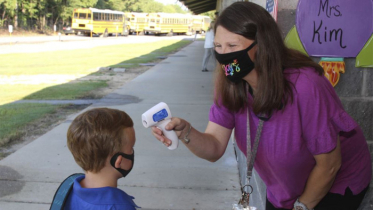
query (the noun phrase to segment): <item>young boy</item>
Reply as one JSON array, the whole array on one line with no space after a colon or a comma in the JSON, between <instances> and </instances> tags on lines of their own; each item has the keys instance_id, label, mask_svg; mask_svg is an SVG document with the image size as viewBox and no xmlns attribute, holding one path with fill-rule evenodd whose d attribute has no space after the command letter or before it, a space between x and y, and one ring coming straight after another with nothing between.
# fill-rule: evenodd
<instances>
[{"instance_id":1,"label":"young boy","mask_svg":"<svg viewBox=\"0 0 373 210\"><path fill-rule=\"evenodd\" d=\"M73 188L66 202L65 209L79 210L84 209L101 209L99 210L109 209L134 210L138 206L133 202L134 197L130 196L123 191L117 188L117 183L118 179L126 176L132 169L134 162L134 156L135 132L133 128L133 120L124 112L119 110L104 108L97 108L85 112L76 117L70 126L67 133L67 144L77 164L85 171L85 175L77 178L74 182Z\"/></svg>"}]
</instances>

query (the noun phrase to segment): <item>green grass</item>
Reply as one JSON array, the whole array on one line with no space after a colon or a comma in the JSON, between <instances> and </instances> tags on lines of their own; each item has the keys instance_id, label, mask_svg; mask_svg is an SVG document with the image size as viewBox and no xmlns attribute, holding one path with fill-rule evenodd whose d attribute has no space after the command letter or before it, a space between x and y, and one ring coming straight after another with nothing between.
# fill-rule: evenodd
<instances>
[{"instance_id":1,"label":"green grass","mask_svg":"<svg viewBox=\"0 0 373 210\"><path fill-rule=\"evenodd\" d=\"M107 83L104 81L93 81L91 82L87 81L83 81L85 82L74 83L70 83L58 85L46 88L39 91L31 94L23 98L24 99L30 99L34 100L47 99L59 100L64 99L69 100L71 99L84 98L88 97L88 93L93 90L104 87L107 87Z\"/></svg>"},{"instance_id":2,"label":"green grass","mask_svg":"<svg viewBox=\"0 0 373 210\"><path fill-rule=\"evenodd\" d=\"M152 43L138 44L124 44L112 46L106 46L96 47L89 50L85 49L65 51L30 53L6 54L0 56L0 76L7 76L32 75L48 74L57 75L76 75L83 76L91 74L98 76L103 73L97 72L97 67L124 67L128 69L138 67L140 63L145 63L154 61L159 56L164 56L181 48L190 43L191 41L166 40ZM101 87L105 87L104 82L90 84L93 82L84 82L84 83L72 85L72 84L52 87L55 84L48 84L28 85L24 84L10 85L0 85L0 105L23 99L67 99L84 98L89 92ZM69 89L70 85L74 87Z\"/></svg>"},{"instance_id":3,"label":"green grass","mask_svg":"<svg viewBox=\"0 0 373 210\"><path fill-rule=\"evenodd\" d=\"M72 75L93 73L100 67L120 65L120 63L135 63L135 65L127 66L128 68L135 67L140 63L155 60L157 56L161 56L176 50L190 43L190 41L167 40L151 43L126 44L107 46L102 46L89 49L68 50L36 53L28 53L6 54L0 56L0 75L26 75L49 74L68 74ZM140 56L145 56L141 58L137 58Z\"/></svg>"},{"instance_id":4,"label":"green grass","mask_svg":"<svg viewBox=\"0 0 373 210\"><path fill-rule=\"evenodd\" d=\"M51 52L29 53L5 54L0 56L0 76L40 75L45 74L58 76L59 75L77 75L80 77L90 74L99 75L103 73L97 71L98 67L124 67L128 69L136 67L141 63L154 62L158 56L164 56L185 46L192 41L188 41L166 40L152 43L136 44L126 44L110 46L103 46L90 49L68 50ZM0 146L20 139L27 131L27 127L32 125L42 123L46 117L58 111L62 106L43 104L6 104L14 101L24 99L74 99L91 97L91 93L99 88L106 87L107 83L104 81L81 81L56 85L43 83L39 84L22 84L8 85L0 84Z\"/></svg>"},{"instance_id":5,"label":"green grass","mask_svg":"<svg viewBox=\"0 0 373 210\"><path fill-rule=\"evenodd\" d=\"M44 89L45 88L52 86L52 84L29 85L18 84L14 85L7 85L1 84L0 87L0 96L1 100L0 101L0 105L12 102L18 100L19 100L33 93L35 93Z\"/></svg>"},{"instance_id":6,"label":"green grass","mask_svg":"<svg viewBox=\"0 0 373 210\"><path fill-rule=\"evenodd\" d=\"M34 121L41 118L46 115L54 112L59 106L55 105L43 104L8 104L0 106L0 146L12 141L13 140L18 140L20 136L24 135L24 131L22 130L25 126Z\"/></svg>"}]
</instances>

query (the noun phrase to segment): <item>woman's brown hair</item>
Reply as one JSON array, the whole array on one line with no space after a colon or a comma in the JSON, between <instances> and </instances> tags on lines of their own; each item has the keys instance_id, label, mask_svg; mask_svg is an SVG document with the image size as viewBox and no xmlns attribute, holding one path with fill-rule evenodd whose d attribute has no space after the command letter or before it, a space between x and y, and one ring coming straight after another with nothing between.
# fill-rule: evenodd
<instances>
[{"instance_id":1,"label":"woman's brown hair","mask_svg":"<svg viewBox=\"0 0 373 210\"><path fill-rule=\"evenodd\" d=\"M104 166L109 156L121 151L122 147L127 143L127 137L124 129L127 128L133 127L133 120L124 112L119 110L106 108L98 108L89 110L81 114L74 119L67 132L67 145L77 163L84 171L88 171L96 173L100 171Z\"/></svg>"},{"instance_id":2,"label":"woman's brown hair","mask_svg":"<svg viewBox=\"0 0 373 210\"><path fill-rule=\"evenodd\" d=\"M279 109L289 101L293 101L292 88L292 84L284 78L284 69L290 68L313 67L321 76L324 72L320 65L312 61L312 59L301 53L295 50L287 48L284 43L279 29L276 23L270 14L263 8L255 3L247 2L235 2L224 10L215 23L215 33L217 27L221 26L231 32L242 36L248 39L257 41L257 51L255 57L255 67L258 77L257 87L253 104L253 109L255 113L271 114L274 110ZM236 84L234 84L227 79L223 71L218 66L217 71L218 71L215 83L215 103L223 105L232 111L237 112L248 106L246 87L246 82L243 80Z\"/></svg>"}]
</instances>

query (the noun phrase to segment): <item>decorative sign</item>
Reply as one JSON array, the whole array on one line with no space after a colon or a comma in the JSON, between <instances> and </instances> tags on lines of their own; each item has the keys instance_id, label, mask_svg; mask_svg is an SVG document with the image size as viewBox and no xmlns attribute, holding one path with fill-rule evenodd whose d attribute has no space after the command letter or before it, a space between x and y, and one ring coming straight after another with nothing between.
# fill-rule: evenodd
<instances>
[{"instance_id":1,"label":"decorative sign","mask_svg":"<svg viewBox=\"0 0 373 210\"><path fill-rule=\"evenodd\" d=\"M338 82L340 77L340 73L345 73L345 64L343 60L343 58L322 58L320 62L319 63L323 68L325 72L325 77L330 81L333 86L334 87Z\"/></svg>"},{"instance_id":2,"label":"decorative sign","mask_svg":"<svg viewBox=\"0 0 373 210\"><path fill-rule=\"evenodd\" d=\"M357 1L351 0L299 0L296 18L296 27L301 41L306 51L310 56L325 57L356 57L373 33L373 0L361 0Z\"/></svg>"},{"instance_id":3,"label":"decorative sign","mask_svg":"<svg viewBox=\"0 0 373 210\"><path fill-rule=\"evenodd\" d=\"M355 66L358 67L368 67L373 68L373 35L372 35L356 58L356 61Z\"/></svg>"},{"instance_id":4,"label":"decorative sign","mask_svg":"<svg viewBox=\"0 0 373 210\"><path fill-rule=\"evenodd\" d=\"M277 23L277 10L278 0L266 0L266 9L271 15L275 20Z\"/></svg>"}]
</instances>

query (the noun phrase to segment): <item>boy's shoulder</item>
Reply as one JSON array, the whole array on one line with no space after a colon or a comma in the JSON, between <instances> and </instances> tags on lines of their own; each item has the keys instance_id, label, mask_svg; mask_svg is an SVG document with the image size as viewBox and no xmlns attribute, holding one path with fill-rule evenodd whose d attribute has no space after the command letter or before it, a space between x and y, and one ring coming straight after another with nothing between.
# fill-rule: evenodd
<instances>
[{"instance_id":1,"label":"boy's shoulder","mask_svg":"<svg viewBox=\"0 0 373 210\"><path fill-rule=\"evenodd\" d=\"M102 209L105 205L109 209L135 209L139 207L133 201L134 197L129 195L121 189L113 187L91 188L83 188L79 182L85 177L79 177L75 180L72 192L67 203L67 206L72 207L68 209Z\"/></svg>"}]
</instances>

